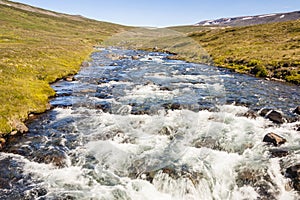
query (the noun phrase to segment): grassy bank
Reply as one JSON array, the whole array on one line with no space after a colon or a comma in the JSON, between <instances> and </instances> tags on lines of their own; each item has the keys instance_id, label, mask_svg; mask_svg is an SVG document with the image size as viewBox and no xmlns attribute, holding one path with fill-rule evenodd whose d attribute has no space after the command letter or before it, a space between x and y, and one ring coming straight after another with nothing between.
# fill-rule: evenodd
<instances>
[{"instance_id":1,"label":"grassy bank","mask_svg":"<svg viewBox=\"0 0 300 200\"><path fill-rule=\"evenodd\" d=\"M0 4L0 98L0 136L22 127L22 121L26 119L30 113L38 113L46 110L48 98L55 93L48 84L67 75L76 73L80 67L81 63L88 58L93 46L99 43L113 34L127 29L127 27L114 24L91 20L78 16L70 16L52 12L47 13L43 10L29 7L25 10L21 8L22 4L16 4L8 1L9 5L5 5L6 1L1 1L5 4Z\"/></svg>"},{"instance_id":2,"label":"grassy bank","mask_svg":"<svg viewBox=\"0 0 300 200\"><path fill-rule=\"evenodd\" d=\"M238 72L244 73L253 74L259 77L268 77L280 79L291 83L300 84L300 20L286 22L260 25L244 27L226 28L210 29L210 30L199 27L200 30L187 33L186 28L174 27L177 31L185 32L190 38L192 38L204 48L213 59L215 65L233 69Z\"/></svg>"}]
</instances>

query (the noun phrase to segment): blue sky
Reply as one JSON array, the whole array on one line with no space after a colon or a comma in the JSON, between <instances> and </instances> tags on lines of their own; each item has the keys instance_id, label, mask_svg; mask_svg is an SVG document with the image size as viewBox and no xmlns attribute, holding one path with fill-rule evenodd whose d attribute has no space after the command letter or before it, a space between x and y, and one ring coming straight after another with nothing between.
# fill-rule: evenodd
<instances>
[{"instance_id":1,"label":"blue sky","mask_svg":"<svg viewBox=\"0 0 300 200\"><path fill-rule=\"evenodd\" d=\"M191 24L207 19L214 19L224 17L242 16L264 14L280 12L286 12L300 10L300 0L15 0L15 1L47 9L70 14L79 14L91 18L103 21L118 23L125 25L162 27L165 26Z\"/></svg>"}]
</instances>

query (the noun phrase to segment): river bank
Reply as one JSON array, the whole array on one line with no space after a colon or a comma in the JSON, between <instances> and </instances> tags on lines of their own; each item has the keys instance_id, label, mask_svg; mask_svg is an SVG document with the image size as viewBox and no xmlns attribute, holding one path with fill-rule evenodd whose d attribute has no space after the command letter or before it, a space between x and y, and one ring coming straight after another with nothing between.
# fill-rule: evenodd
<instances>
[{"instance_id":1,"label":"river bank","mask_svg":"<svg viewBox=\"0 0 300 200\"><path fill-rule=\"evenodd\" d=\"M27 119L29 115L44 112L47 108L49 97L56 95L54 91L49 84L68 75L77 73L83 61L88 59L89 55L93 50L93 45L97 44L114 34L129 28L120 25L92 20L78 16L74 16L56 13L13 2L0 1L0 16L1 20L0 29L0 97L0 137L9 133L26 132L27 129L23 122Z\"/></svg>"}]
</instances>

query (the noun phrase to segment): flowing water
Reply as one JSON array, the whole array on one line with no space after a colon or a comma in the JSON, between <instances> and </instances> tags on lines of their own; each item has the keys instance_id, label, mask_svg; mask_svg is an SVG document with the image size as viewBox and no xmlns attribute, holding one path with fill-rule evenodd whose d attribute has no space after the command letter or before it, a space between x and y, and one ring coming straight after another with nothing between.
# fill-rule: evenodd
<instances>
[{"instance_id":1,"label":"flowing water","mask_svg":"<svg viewBox=\"0 0 300 200\"><path fill-rule=\"evenodd\" d=\"M166 59L168 54L116 49L110 48L94 53L88 67L83 67L73 82L60 81L52 85L58 96L50 101L54 109L38 116L28 123L29 133L11 138L8 144L0 153L0 199L144 199L205 199L299 199L299 194L289 186L291 181L285 176L285 169L300 161L300 134L296 130L300 124L296 116L292 114L293 109L299 105L300 93L299 87L273 82L233 73L227 70L209 66ZM250 110L256 113L263 108L269 108L281 111L286 117L286 122L281 125L277 125L267 119L260 116L252 118L244 116ZM278 148L262 143L263 137L270 132L274 132L284 137L288 141ZM289 151L289 155L282 157L272 156L271 150L284 149Z\"/></svg>"}]
</instances>

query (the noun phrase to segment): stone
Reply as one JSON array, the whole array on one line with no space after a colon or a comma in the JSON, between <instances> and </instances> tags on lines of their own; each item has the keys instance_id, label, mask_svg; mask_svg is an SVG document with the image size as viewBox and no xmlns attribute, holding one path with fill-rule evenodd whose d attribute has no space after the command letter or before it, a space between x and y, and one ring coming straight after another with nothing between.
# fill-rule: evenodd
<instances>
[{"instance_id":1,"label":"stone","mask_svg":"<svg viewBox=\"0 0 300 200\"><path fill-rule=\"evenodd\" d=\"M257 117L257 113L255 111L251 110L248 111L242 115L242 116L252 119L256 119Z\"/></svg>"},{"instance_id":2,"label":"stone","mask_svg":"<svg viewBox=\"0 0 300 200\"><path fill-rule=\"evenodd\" d=\"M42 163L50 164L50 163L55 166L59 168L62 168L67 166L66 160L66 156L64 152L57 150L51 150L53 151L41 152L40 152L37 154L36 161Z\"/></svg>"},{"instance_id":3,"label":"stone","mask_svg":"<svg viewBox=\"0 0 300 200\"><path fill-rule=\"evenodd\" d=\"M268 133L268 134L264 136L263 141L264 142L273 144L275 146L280 146L280 145L285 143L286 141L287 140L282 137L274 133Z\"/></svg>"},{"instance_id":4,"label":"stone","mask_svg":"<svg viewBox=\"0 0 300 200\"><path fill-rule=\"evenodd\" d=\"M10 122L10 123L13 128L14 129L19 132L23 134L24 133L28 132L28 129L26 125L22 122L16 119L15 119Z\"/></svg>"},{"instance_id":5,"label":"stone","mask_svg":"<svg viewBox=\"0 0 300 200\"><path fill-rule=\"evenodd\" d=\"M168 87L161 87L160 90L165 91L171 91L173 90Z\"/></svg>"},{"instance_id":6,"label":"stone","mask_svg":"<svg viewBox=\"0 0 300 200\"><path fill-rule=\"evenodd\" d=\"M297 165L290 166L290 167L286 169L286 177L290 178L292 181L292 186L293 186L295 190L300 191L300 164L295 164Z\"/></svg>"},{"instance_id":7,"label":"stone","mask_svg":"<svg viewBox=\"0 0 300 200\"><path fill-rule=\"evenodd\" d=\"M114 62L114 63L109 64L109 66L118 66L118 64Z\"/></svg>"},{"instance_id":8,"label":"stone","mask_svg":"<svg viewBox=\"0 0 300 200\"><path fill-rule=\"evenodd\" d=\"M271 149L270 152L273 158L274 157L280 157L278 158L284 157L288 155L289 155L289 151L284 149Z\"/></svg>"},{"instance_id":9,"label":"stone","mask_svg":"<svg viewBox=\"0 0 300 200\"><path fill-rule=\"evenodd\" d=\"M70 82L75 81L75 80L74 76L68 76L64 78L64 80Z\"/></svg>"},{"instance_id":10,"label":"stone","mask_svg":"<svg viewBox=\"0 0 300 200\"><path fill-rule=\"evenodd\" d=\"M300 115L300 106L299 106L292 112L297 114Z\"/></svg>"},{"instance_id":11,"label":"stone","mask_svg":"<svg viewBox=\"0 0 300 200\"><path fill-rule=\"evenodd\" d=\"M260 116L265 117L271 110L272 109L264 108L259 112L259 114Z\"/></svg>"},{"instance_id":12,"label":"stone","mask_svg":"<svg viewBox=\"0 0 300 200\"><path fill-rule=\"evenodd\" d=\"M268 119L273 122L277 124L281 124L285 122L285 121L282 114L280 112L272 110L272 111L267 114L266 117Z\"/></svg>"},{"instance_id":13,"label":"stone","mask_svg":"<svg viewBox=\"0 0 300 200\"><path fill-rule=\"evenodd\" d=\"M168 135L168 136L172 135L173 131L173 129L172 128L168 126L164 126L159 132L160 135Z\"/></svg>"},{"instance_id":14,"label":"stone","mask_svg":"<svg viewBox=\"0 0 300 200\"><path fill-rule=\"evenodd\" d=\"M216 150L220 150L221 148L219 143L218 140L215 139L211 137L205 137L200 139L195 142L194 143L194 147L197 148L202 148L204 147Z\"/></svg>"},{"instance_id":15,"label":"stone","mask_svg":"<svg viewBox=\"0 0 300 200\"><path fill-rule=\"evenodd\" d=\"M16 131L13 131L9 134L12 136L17 134L19 132L15 130Z\"/></svg>"},{"instance_id":16,"label":"stone","mask_svg":"<svg viewBox=\"0 0 300 200\"><path fill-rule=\"evenodd\" d=\"M0 138L0 149L2 149L6 141L4 138Z\"/></svg>"},{"instance_id":17,"label":"stone","mask_svg":"<svg viewBox=\"0 0 300 200\"><path fill-rule=\"evenodd\" d=\"M131 59L134 60L138 60L139 58L139 56L131 56Z\"/></svg>"}]
</instances>

